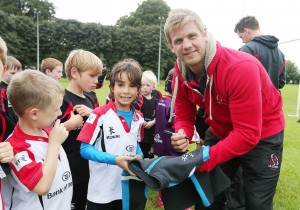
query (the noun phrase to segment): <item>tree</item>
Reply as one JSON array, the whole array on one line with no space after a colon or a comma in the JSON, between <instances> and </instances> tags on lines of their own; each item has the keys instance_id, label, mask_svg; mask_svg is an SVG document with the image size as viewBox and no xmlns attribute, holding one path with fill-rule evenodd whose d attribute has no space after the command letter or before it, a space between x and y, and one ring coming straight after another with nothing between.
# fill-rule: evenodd
<instances>
[{"instance_id":1,"label":"tree","mask_svg":"<svg viewBox=\"0 0 300 210\"><path fill-rule=\"evenodd\" d=\"M289 60L286 61L286 67L285 65L286 71L286 82L289 83L291 82L299 84L297 83L299 83L300 73L299 75L299 70L296 64L293 62Z\"/></svg>"},{"instance_id":2,"label":"tree","mask_svg":"<svg viewBox=\"0 0 300 210\"><path fill-rule=\"evenodd\" d=\"M159 43L160 21L159 17L165 20L171 8L166 4L164 0L148 0L142 2L139 6L135 12L133 12L128 16L121 17L117 22L116 26L117 30L123 29L127 31L131 28L135 28L138 34L139 39L129 39L129 42L121 49L126 49L130 51L135 51L140 52L134 58L146 69L152 69L156 74L158 63L158 53ZM166 40L162 33L161 50L161 73L160 78L165 78L168 72L174 65L175 57L168 48ZM120 43L121 45L127 42L125 40ZM131 49L128 49L128 45L131 45ZM132 48L132 45L137 46Z\"/></svg>"},{"instance_id":3,"label":"tree","mask_svg":"<svg viewBox=\"0 0 300 210\"><path fill-rule=\"evenodd\" d=\"M55 14L55 8L53 4L54 3L49 2L46 0L43 1L39 0L0 0L0 9L10 15L24 15L30 17L35 17L36 10L40 12L40 17L39 15L40 20L48 20L53 18Z\"/></svg>"},{"instance_id":4,"label":"tree","mask_svg":"<svg viewBox=\"0 0 300 210\"><path fill-rule=\"evenodd\" d=\"M170 8L163 0L148 0L141 3L136 11L132 13L129 17L121 17L116 26L106 26L96 23L84 23L74 20L64 20L50 16L55 13L53 5L47 1L37 0L0 0L0 4L1 8L0 13L0 30L4 32L1 36L7 41L9 54L13 55L21 61L24 68L36 68L37 43L36 18L33 11L41 11L39 18L39 54L40 60L46 57L54 57L64 62L71 50L81 48L92 52L101 58L103 62L109 69L117 62L125 58L132 58L138 61L142 65L144 69L152 69L156 74L158 63L159 33L160 20L157 17L162 17L166 18ZM174 65L175 57L168 48L165 38L162 33L161 52L161 78L165 78L166 74Z\"/></svg>"},{"instance_id":5,"label":"tree","mask_svg":"<svg viewBox=\"0 0 300 210\"><path fill-rule=\"evenodd\" d=\"M134 27L145 26L154 25L158 25L159 23L158 17L162 17L166 18L170 10L170 7L162 0L146 0L148 1L143 1L139 6L136 11L131 13L130 16L124 16L122 17L118 20L116 25L120 27L125 27L130 26Z\"/></svg>"}]
</instances>

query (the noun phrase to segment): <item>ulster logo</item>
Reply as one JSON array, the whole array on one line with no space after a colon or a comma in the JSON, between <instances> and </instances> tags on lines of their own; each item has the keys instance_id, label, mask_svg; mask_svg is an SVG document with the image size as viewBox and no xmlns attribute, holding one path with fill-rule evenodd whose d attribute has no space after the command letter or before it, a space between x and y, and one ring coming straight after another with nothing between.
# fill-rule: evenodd
<instances>
[{"instance_id":1,"label":"ulster logo","mask_svg":"<svg viewBox=\"0 0 300 210\"><path fill-rule=\"evenodd\" d=\"M272 171L276 171L279 167L279 159L275 154L271 154L270 159L268 166L270 168L271 168Z\"/></svg>"}]
</instances>

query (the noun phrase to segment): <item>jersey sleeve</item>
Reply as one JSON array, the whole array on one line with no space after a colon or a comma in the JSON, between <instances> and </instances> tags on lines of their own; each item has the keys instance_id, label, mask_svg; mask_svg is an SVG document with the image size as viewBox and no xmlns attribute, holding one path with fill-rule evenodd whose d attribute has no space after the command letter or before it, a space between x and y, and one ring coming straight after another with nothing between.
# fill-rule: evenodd
<instances>
[{"instance_id":1,"label":"jersey sleeve","mask_svg":"<svg viewBox=\"0 0 300 210\"><path fill-rule=\"evenodd\" d=\"M14 155L15 153L14 159L11 163L10 165L12 170L16 176L19 181L27 188L26 191L32 191L43 176L42 166L42 162L36 162L35 158L33 153L25 147L23 146L21 147L17 145L12 144L12 145L14 149Z\"/></svg>"},{"instance_id":2,"label":"jersey sleeve","mask_svg":"<svg viewBox=\"0 0 300 210\"><path fill-rule=\"evenodd\" d=\"M109 153L100 151L96 149L93 145L87 144L83 142L82 141L80 148L80 153L83 158L97 162L110 164L111 165L116 165L116 156Z\"/></svg>"},{"instance_id":3,"label":"jersey sleeve","mask_svg":"<svg viewBox=\"0 0 300 210\"><path fill-rule=\"evenodd\" d=\"M77 140L88 144L94 144L97 139L101 133L101 128L100 126L102 125L101 120L99 115L94 112L89 116L77 138Z\"/></svg>"}]
</instances>

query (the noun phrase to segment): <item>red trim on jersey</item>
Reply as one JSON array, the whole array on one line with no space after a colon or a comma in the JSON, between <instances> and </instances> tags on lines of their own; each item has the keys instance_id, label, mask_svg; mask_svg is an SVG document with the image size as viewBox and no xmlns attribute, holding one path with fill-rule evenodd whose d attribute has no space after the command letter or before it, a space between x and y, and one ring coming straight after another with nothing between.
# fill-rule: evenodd
<instances>
[{"instance_id":1,"label":"red trim on jersey","mask_svg":"<svg viewBox=\"0 0 300 210\"><path fill-rule=\"evenodd\" d=\"M70 102L67 109L66 110L64 114L60 119L62 120L67 117L67 121L70 117L71 110L72 112L73 110L73 106L72 102Z\"/></svg>"},{"instance_id":2,"label":"red trim on jersey","mask_svg":"<svg viewBox=\"0 0 300 210\"><path fill-rule=\"evenodd\" d=\"M6 89L3 88L1 91L0 96L1 102L0 102L1 104L1 108L3 112L6 112L4 100L6 97Z\"/></svg>"},{"instance_id":3,"label":"red trim on jersey","mask_svg":"<svg viewBox=\"0 0 300 210\"><path fill-rule=\"evenodd\" d=\"M0 119L2 127L2 130L0 134L0 142L4 141L4 135L7 128L6 127L6 123L5 116L1 114L0 115Z\"/></svg>"}]
</instances>

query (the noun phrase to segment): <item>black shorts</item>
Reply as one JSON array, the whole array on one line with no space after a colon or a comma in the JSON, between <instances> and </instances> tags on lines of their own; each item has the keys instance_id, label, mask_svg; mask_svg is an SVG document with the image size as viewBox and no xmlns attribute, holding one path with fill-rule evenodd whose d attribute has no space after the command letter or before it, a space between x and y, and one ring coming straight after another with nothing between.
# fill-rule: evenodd
<instances>
[{"instance_id":1,"label":"black shorts","mask_svg":"<svg viewBox=\"0 0 300 210\"><path fill-rule=\"evenodd\" d=\"M243 188L245 196L245 205L246 209L253 209L257 210L261 209L265 210L269 210L273 209L273 201L280 172L282 158L284 134L284 131L267 138L261 139L253 149L247 153L224 163L221 166L226 175L232 180L233 180L240 166L242 169L241 177L243 182ZM205 209L230 209L230 202L227 197L225 191L224 194L219 196L215 203L209 208L205 208L201 206L197 206L196 210ZM205 139L205 145L214 145L220 140L213 135L209 128L207 129Z\"/></svg>"}]
</instances>

